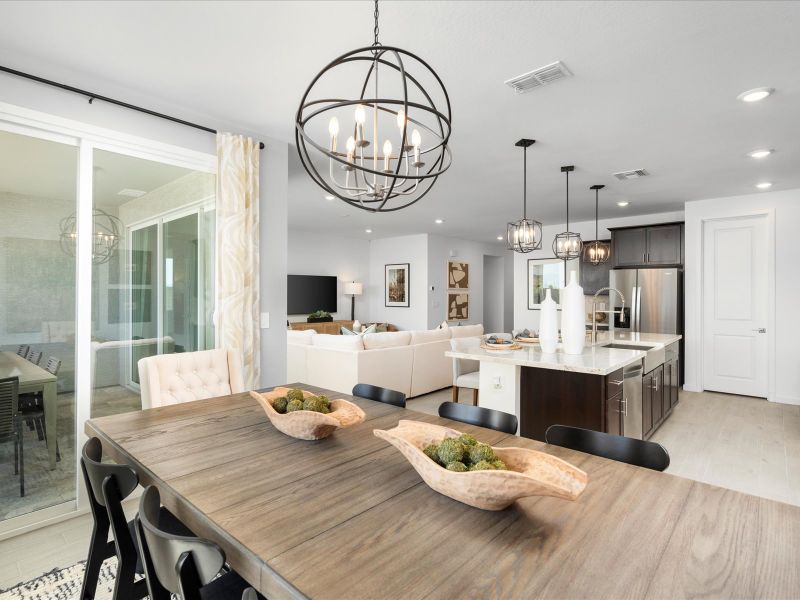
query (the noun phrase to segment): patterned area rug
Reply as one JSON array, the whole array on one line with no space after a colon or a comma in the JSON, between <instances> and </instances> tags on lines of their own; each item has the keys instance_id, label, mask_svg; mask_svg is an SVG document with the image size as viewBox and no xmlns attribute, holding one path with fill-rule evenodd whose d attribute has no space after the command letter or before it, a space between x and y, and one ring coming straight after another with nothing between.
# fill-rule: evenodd
<instances>
[{"instance_id":1,"label":"patterned area rug","mask_svg":"<svg viewBox=\"0 0 800 600\"><path fill-rule=\"evenodd\" d=\"M84 575L85 560L74 565L52 571L25 583L21 583L9 589L0 591L0 600L74 600L79 598ZM116 557L112 557L104 562L100 573L95 600L111 600L116 572Z\"/></svg>"}]
</instances>

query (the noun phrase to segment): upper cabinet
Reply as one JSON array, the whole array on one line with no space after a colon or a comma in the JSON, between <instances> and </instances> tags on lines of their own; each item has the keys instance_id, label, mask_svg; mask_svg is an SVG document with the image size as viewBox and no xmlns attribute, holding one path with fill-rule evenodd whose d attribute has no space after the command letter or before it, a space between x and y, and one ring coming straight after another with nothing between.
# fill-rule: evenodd
<instances>
[{"instance_id":1,"label":"upper cabinet","mask_svg":"<svg viewBox=\"0 0 800 600\"><path fill-rule=\"evenodd\" d=\"M614 267L669 266L679 266L683 264L683 223L671 223L667 224L615 229L611 227L612 245L612 261Z\"/></svg>"}]
</instances>

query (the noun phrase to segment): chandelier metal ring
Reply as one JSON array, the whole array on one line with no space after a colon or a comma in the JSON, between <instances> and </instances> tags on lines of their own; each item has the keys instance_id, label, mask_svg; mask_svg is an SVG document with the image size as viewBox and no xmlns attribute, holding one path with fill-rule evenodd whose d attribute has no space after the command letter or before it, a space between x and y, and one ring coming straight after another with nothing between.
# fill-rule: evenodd
<instances>
[{"instance_id":1,"label":"chandelier metal ring","mask_svg":"<svg viewBox=\"0 0 800 600\"><path fill-rule=\"evenodd\" d=\"M295 139L301 163L310 177L328 193L356 207L372 212L389 212L408 207L423 198L452 163L452 154L449 145L452 127L452 115L449 97L441 79L425 61L412 53L400 48L375 44L345 53L329 63L314 77L302 96L295 120ZM357 65L363 62L370 63L357 98L330 98L310 99L321 79L342 65ZM338 120L335 113L354 106L357 113L353 123L353 134L348 141L344 152L338 148ZM378 124L380 115L396 119L399 130L399 149L394 153L390 138L386 138L382 152L377 152L380 136ZM400 79L402 94L383 98L378 92L378 76L380 67ZM409 65L419 67L436 82L434 95L442 97L439 107L417 77L408 72ZM334 114L329 125L330 144L326 146L312 132L314 121L327 114ZM365 111L370 109L373 117L373 132L371 141L365 137ZM337 180L334 165L346 174L344 184ZM327 161L327 178L322 167L315 164L314 157ZM427 147L422 147L420 131L433 140ZM371 81L376 86L374 97L366 97ZM422 96L417 99L409 99L409 92ZM366 154L366 147L373 145L371 156Z\"/></svg>"}]
</instances>

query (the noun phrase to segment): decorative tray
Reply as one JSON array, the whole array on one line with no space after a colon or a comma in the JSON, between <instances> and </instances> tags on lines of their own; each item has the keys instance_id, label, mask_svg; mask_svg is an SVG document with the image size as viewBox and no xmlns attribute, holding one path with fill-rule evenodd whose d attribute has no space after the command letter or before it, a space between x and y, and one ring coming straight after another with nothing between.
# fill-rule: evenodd
<instances>
[{"instance_id":1,"label":"decorative tray","mask_svg":"<svg viewBox=\"0 0 800 600\"><path fill-rule=\"evenodd\" d=\"M496 344L484 341L480 343L480 347L486 350L493 351L509 351L522 349L522 347L519 343L513 342L509 342L498 344Z\"/></svg>"},{"instance_id":2,"label":"decorative tray","mask_svg":"<svg viewBox=\"0 0 800 600\"><path fill-rule=\"evenodd\" d=\"M278 398L284 396L289 392L289 388L279 387L271 391L263 394L251 390L250 395L259 402L271 422L278 430L287 435L301 440L316 440L325 438L332 434L336 429L346 427L363 422L365 418L365 413L360 407L349 401L342 399L332 400L330 406L331 412L326 414L308 410L299 410L284 414L278 413L272 405L273 401ZM305 399L315 395L305 390L303 392Z\"/></svg>"},{"instance_id":3,"label":"decorative tray","mask_svg":"<svg viewBox=\"0 0 800 600\"><path fill-rule=\"evenodd\" d=\"M446 469L423 453L423 449L432 444L438 444L445 438L461 436L461 432L442 426L416 421L400 420L396 428L388 430L373 430L376 436L387 441L400 451L430 488L453 499L477 508L487 510L502 510L518 499L531 496L548 496L575 501L587 486L588 477L586 473L559 458L542 452L516 447L493 447L495 455L505 463L509 470L485 470L458 472Z\"/></svg>"}]
</instances>

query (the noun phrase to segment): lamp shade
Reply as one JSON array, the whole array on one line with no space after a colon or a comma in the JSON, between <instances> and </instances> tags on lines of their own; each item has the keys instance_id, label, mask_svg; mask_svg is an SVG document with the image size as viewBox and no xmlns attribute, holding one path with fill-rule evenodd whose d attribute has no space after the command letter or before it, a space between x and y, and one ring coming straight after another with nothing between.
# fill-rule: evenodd
<instances>
[{"instance_id":1,"label":"lamp shade","mask_svg":"<svg viewBox=\"0 0 800 600\"><path fill-rule=\"evenodd\" d=\"M363 295L363 284L354 282L346 282L344 285L344 291L345 295Z\"/></svg>"}]
</instances>

